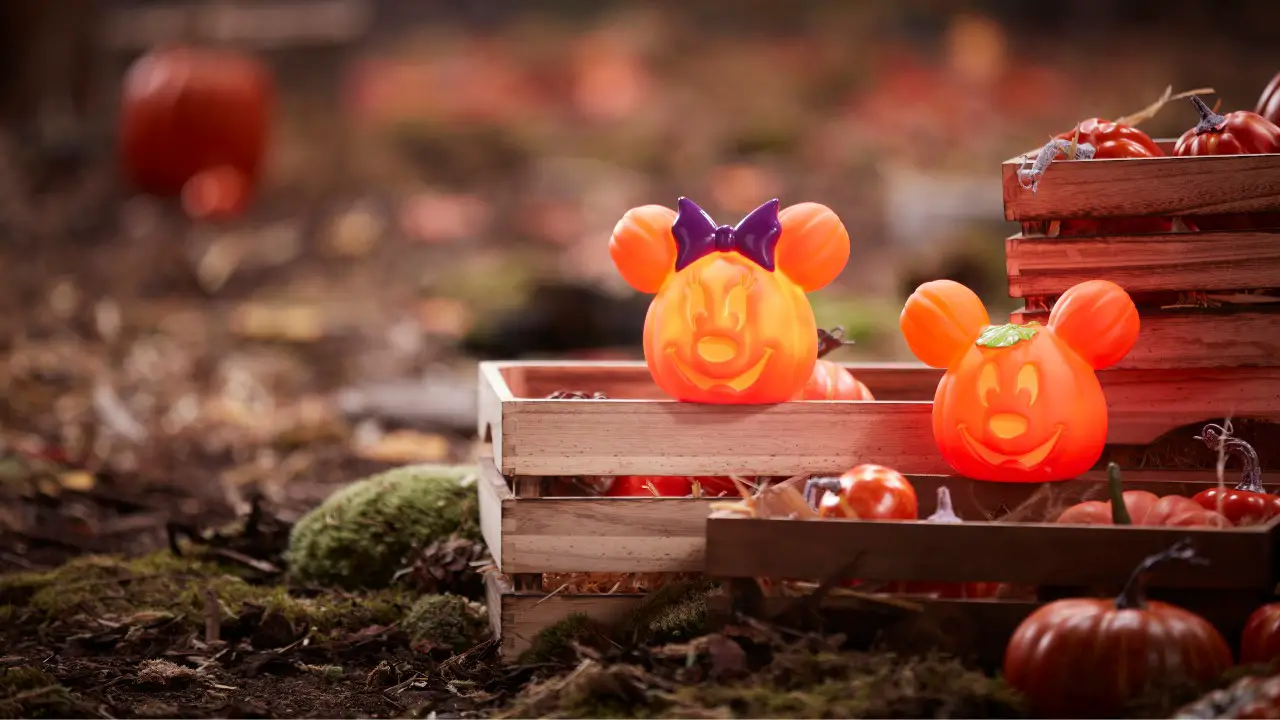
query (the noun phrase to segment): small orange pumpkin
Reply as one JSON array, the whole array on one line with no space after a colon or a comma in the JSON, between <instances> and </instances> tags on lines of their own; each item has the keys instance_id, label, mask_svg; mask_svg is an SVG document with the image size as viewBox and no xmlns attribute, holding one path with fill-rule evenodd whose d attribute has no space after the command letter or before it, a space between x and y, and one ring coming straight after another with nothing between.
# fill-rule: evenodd
<instances>
[{"instance_id":1,"label":"small orange pumpkin","mask_svg":"<svg viewBox=\"0 0 1280 720\"><path fill-rule=\"evenodd\" d=\"M1056 303L1046 324L989 326L985 307L972 291L956 282L944 280L923 284L908 300L899 321L907 343L917 357L930 366L947 369L934 395L933 433L943 458L961 475L980 480L1023 482L1055 481L1072 478L1089 469L1100 456L1107 434L1107 406L1095 372L1121 360L1137 340L1140 325L1136 307L1121 287L1108 281L1089 281L1070 288Z\"/></svg>"},{"instance_id":2,"label":"small orange pumpkin","mask_svg":"<svg viewBox=\"0 0 1280 720\"><path fill-rule=\"evenodd\" d=\"M817 326L805 293L826 285L841 271L849 255L849 239L842 223L829 208L809 202L780 211L775 199L754 210L736 226L717 225L693 202L681 197L678 212L656 205L633 208L616 225L610 243L610 255L623 278L638 291L656 294L647 313L644 334L645 357L654 382L670 396L683 401L728 404L778 403L795 398L812 376L817 354Z\"/></svg>"}]
</instances>

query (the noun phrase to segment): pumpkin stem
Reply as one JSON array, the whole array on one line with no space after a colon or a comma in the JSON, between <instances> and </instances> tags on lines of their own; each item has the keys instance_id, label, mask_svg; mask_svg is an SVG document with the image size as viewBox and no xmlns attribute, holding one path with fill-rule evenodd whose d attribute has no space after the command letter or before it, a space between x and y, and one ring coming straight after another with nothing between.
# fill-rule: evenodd
<instances>
[{"instance_id":1,"label":"pumpkin stem","mask_svg":"<svg viewBox=\"0 0 1280 720\"><path fill-rule=\"evenodd\" d=\"M1166 550L1147 557L1131 573L1115 603L1117 609L1142 609L1146 607L1146 598L1145 587L1147 574L1155 566L1171 560L1180 560L1195 564L1205 565L1209 562L1196 554L1189 538L1183 538Z\"/></svg>"},{"instance_id":2,"label":"pumpkin stem","mask_svg":"<svg viewBox=\"0 0 1280 720\"><path fill-rule=\"evenodd\" d=\"M1226 121L1225 117L1216 113L1211 109L1197 96L1193 95L1191 101L1200 115L1200 120L1195 128L1196 135L1200 135L1212 132L1220 132L1225 125Z\"/></svg>"},{"instance_id":3,"label":"pumpkin stem","mask_svg":"<svg viewBox=\"0 0 1280 720\"><path fill-rule=\"evenodd\" d=\"M937 491L937 510L925 520L929 522L948 523L959 523L964 521L954 512L953 503L949 489L945 486L940 486Z\"/></svg>"},{"instance_id":4,"label":"pumpkin stem","mask_svg":"<svg viewBox=\"0 0 1280 720\"><path fill-rule=\"evenodd\" d=\"M820 477L818 478L810 478L805 482L804 495L806 502L816 510L822 497L828 492L838 492L840 489L839 477Z\"/></svg>"},{"instance_id":5,"label":"pumpkin stem","mask_svg":"<svg viewBox=\"0 0 1280 720\"><path fill-rule=\"evenodd\" d=\"M1233 435L1229 422L1227 427L1211 424L1204 426L1200 435L1194 438L1203 441L1212 451L1239 456L1242 461L1242 481L1235 488L1236 490L1263 494L1267 492L1261 483L1261 470L1259 457L1255 449L1247 442Z\"/></svg>"},{"instance_id":6,"label":"pumpkin stem","mask_svg":"<svg viewBox=\"0 0 1280 720\"><path fill-rule=\"evenodd\" d=\"M820 359L842 347L854 344L854 341L845 339L844 334L844 330L842 326L837 326L829 331L820 328L817 330L818 344L817 357Z\"/></svg>"},{"instance_id":7,"label":"pumpkin stem","mask_svg":"<svg viewBox=\"0 0 1280 720\"><path fill-rule=\"evenodd\" d=\"M1108 479L1108 488L1111 504L1113 525L1133 525L1132 520L1123 496L1123 488L1120 469L1117 463L1110 462L1107 469Z\"/></svg>"}]
</instances>

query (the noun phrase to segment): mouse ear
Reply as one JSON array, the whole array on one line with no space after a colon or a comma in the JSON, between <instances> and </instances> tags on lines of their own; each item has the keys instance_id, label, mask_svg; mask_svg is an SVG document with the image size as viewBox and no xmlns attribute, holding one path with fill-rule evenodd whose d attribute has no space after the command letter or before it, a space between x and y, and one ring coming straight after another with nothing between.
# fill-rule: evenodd
<instances>
[{"instance_id":1,"label":"mouse ear","mask_svg":"<svg viewBox=\"0 0 1280 720\"><path fill-rule=\"evenodd\" d=\"M649 294L657 293L665 281L674 271L676 244L671 230L677 214L674 210L658 205L647 205L630 209L615 226L609 245L610 255L617 269L627 283L638 291Z\"/></svg>"},{"instance_id":2,"label":"mouse ear","mask_svg":"<svg viewBox=\"0 0 1280 720\"><path fill-rule=\"evenodd\" d=\"M1056 301L1046 325L1096 371L1117 364L1134 346L1139 335L1140 323L1138 312L1130 296L1118 284L1103 280L1091 280L1072 286Z\"/></svg>"},{"instance_id":3,"label":"mouse ear","mask_svg":"<svg viewBox=\"0 0 1280 720\"><path fill-rule=\"evenodd\" d=\"M967 287L950 280L938 280L923 284L908 298L900 317L900 326L908 346L917 358L931 367L944 368L950 367L990 324L989 316L980 298Z\"/></svg>"},{"instance_id":4,"label":"mouse ear","mask_svg":"<svg viewBox=\"0 0 1280 720\"><path fill-rule=\"evenodd\" d=\"M787 207L778 215L783 229L776 250L777 266L787 277L807 291L817 290L832 282L844 268L850 255L850 240L846 229L839 217L829 208L821 204L808 202Z\"/></svg>"}]
</instances>

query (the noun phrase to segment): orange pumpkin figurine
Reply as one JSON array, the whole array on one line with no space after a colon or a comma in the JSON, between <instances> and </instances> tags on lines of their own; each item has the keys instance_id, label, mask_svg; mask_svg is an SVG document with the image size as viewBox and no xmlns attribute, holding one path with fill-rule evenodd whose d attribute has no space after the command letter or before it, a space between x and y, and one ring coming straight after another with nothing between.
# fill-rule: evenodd
<instances>
[{"instance_id":1,"label":"orange pumpkin figurine","mask_svg":"<svg viewBox=\"0 0 1280 720\"><path fill-rule=\"evenodd\" d=\"M671 397L684 401L723 404L763 404L794 399L810 379L817 357L817 327L806 293L825 286L842 271L850 251L848 234L838 217L824 205L805 202L779 211L780 201L772 199L747 215L737 226L718 225L692 201L680 197L677 212L655 204L631 209L616 225L610 243L610 255L623 278L638 291L655 294L646 318L644 340L645 358L655 383Z\"/></svg>"},{"instance_id":2,"label":"orange pumpkin figurine","mask_svg":"<svg viewBox=\"0 0 1280 720\"><path fill-rule=\"evenodd\" d=\"M943 457L959 474L978 480L1021 482L1068 480L1088 470L1100 457L1107 435L1107 405L1095 371L1116 364L1133 347L1139 333L1139 318L1132 300L1122 288L1106 280L1087 281L1071 288L1056 302L1047 323L991 325L984 305L971 290L955 282L940 279L920 286L906 303L899 322L911 351L925 364L947 370L936 390L932 414L934 436Z\"/></svg>"}]
</instances>

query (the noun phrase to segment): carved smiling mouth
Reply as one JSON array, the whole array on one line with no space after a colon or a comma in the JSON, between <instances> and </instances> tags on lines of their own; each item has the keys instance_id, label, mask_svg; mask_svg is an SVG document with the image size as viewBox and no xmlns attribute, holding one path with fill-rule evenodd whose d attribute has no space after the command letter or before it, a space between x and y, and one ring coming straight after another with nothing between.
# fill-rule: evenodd
<instances>
[{"instance_id":1,"label":"carved smiling mouth","mask_svg":"<svg viewBox=\"0 0 1280 720\"><path fill-rule=\"evenodd\" d=\"M1007 455L996 452L975 440L970 434L966 425L960 424L958 428L959 432L970 451L987 463L994 466L1009 465L1019 466L1023 468L1030 468L1044 461L1054 449L1064 429L1064 425L1058 425L1052 436L1045 442L1028 452L1017 455Z\"/></svg>"},{"instance_id":2,"label":"carved smiling mouth","mask_svg":"<svg viewBox=\"0 0 1280 720\"><path fill-rule=\"evenodd\" d=\"M668 351L676 367L683 376L694 385L703 390L708 390L714 387L727 387L735 392L741 392L754 385L759 379L773 353L773 348L765 348L760 360L747 370L729 378L720 378L709 376L690 367L682 360L674 348L669 348Z\"/></svg>"}]
</instances>

